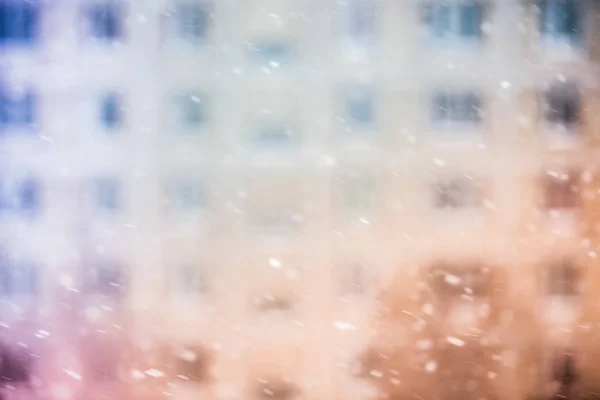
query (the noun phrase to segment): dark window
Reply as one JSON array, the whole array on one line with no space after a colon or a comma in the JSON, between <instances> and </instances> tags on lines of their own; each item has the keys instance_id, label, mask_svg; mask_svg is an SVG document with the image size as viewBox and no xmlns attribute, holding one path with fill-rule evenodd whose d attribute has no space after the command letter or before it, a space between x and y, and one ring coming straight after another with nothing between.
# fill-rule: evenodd
<instances>
[{"instance_id":1,"label":"dark window","mask_svg":"<svg viewBox=\"0 0 600 400\"><path fill-rule=\"evenodd\" d=\"M254 59L260 63L269 65L275 67L287 64L292 55L292 49L287 43L274 41L265 41L249 46L250 53Z\"/></svg>"},{"instance_id":2,"label":"dark window","mask_svg":"<svg viewBox=\"0 0 600 400\"><path fill-rule=\"evenodd\" d=\"M119 94L115 93L109 93L101 97L100 102L100 120L105 129L110 130L115 130L121 127L123 120L123 110L121 104L121 98Z\"/></svg>"},{"instance_id":3,"label":"dark window","mask_svg":"<svg viewBox=\"0 0 600 400\"><path fill-rule=\"evenodd\" d=\"M36 115L36 105L37 107L36 97L32 91L27 91L21 94L10 93L6 91L0 91L0 130L25 128L30 127L35 123Z\"/></svg>"},{"instance_id":4,"label":"dark window","mask_svg":"<svg viewBox=\"0 0 600 400\"><path fill-rule=\"evenodd\" d=\"M25 179L14 181L6 181L0 182L0 187L2 195L0 197L0 210L12 213L25 213L29 214L34 213L39 209L40 203L40 184L35 178L26 178Z\"/></svg>"},{"instance_id":5,"label":"dark window","mask_svg":"<svg viewBox=\"0 0 600 400\"><path fill-rule=\"evenodd\" d=\"M580 270L568 260L563 260L549 267L549 285L548 289L550 295L561 296L572 296L578 294L578 287L580 274Z\"/></svg>"},{"instance_id":6,"label":"dark window","mask_svg":"<svg viewBox=\"0 0 600 400\"><path fill-rule=\"evenodd\" d=\"M85 286L86 294L95 295L99 295L114 298L118 298L123 294L125 287L125 277L122 268L118 265L106 264L104 265L97 265L88 267L85 272Z\"/></svg>"},{"instance_id":7,"label":"dark window","mask_svg":"<svg viewBox=\"0 0 600 400\"><path fill-rule=\"evenodd\" d=\"M459 4L459 35L466 38L477 38L481 36L481 28L483 17L483 7L481 3L473 2L474 3Z\"/></svg>"},{"instance_id":8,"label":"dark window","mask_svg":"<svg viewBox=\"0 0 600 400\"><path fill-rule=\"evenodd\" d=\"M577 42L581 39L582 9L582 1L572 0L539 0L540 16L540 29L543 36L567 41L573 43Z\"/></svg>"},{"instance_id":9,"label":"dark window","mask_svg":"<svg viewBox=\"0 0 600 400\"><path fill-rule=\"evenodd\" d=\"M350 91L346 94L345 104L346 118L352 127L359 128L371 127L373 124L375 111L373 94L370 90L360 90Z\"/></svg>"},{"instance_id":10,"label":"dark window","mask_svg":"<svg viewBox=\"0 0 600 400\"><path fill-rule=\"evenodd\" d=\"M434 96L432 100L432 120L440 122L465 122L476 123L481 121L481 114L482 102L481 98L478 94L471 92L465 92L461 93L439 93Z\"/></svg>"},{"instance_id":11,"label":"dark window","mask_svg":"<svg viewBox=\"0 0 600 400\"><path fill-rule=\"evenodd\" d=\"M210 368L212 361L212 357L209 351L203 348L183 348L175 352L175 372L178 377L187 380L199 383L205 383L211 381Z\"/></svg>"},{"instance_id":12,"label":"dark window","mask_svg":"<svg viewBox=\"0 0 600 400\"><path fill-rule=\"evenodd\" d=\"M99 209L111 211L114 211L118 209L120 205L120 184L115 178L99 178L93 182L92 193L93 198L92 199L94 205Z\"/></svg>"},{"instance_id":13,"label":"dark window","mask_svg":"<svg viewBox=\"0 0 600 400\"><path fill-rule=\"evenodd\" d=\"M485 297L491 295L494 289L494 276L490 269L486 269L483 265L479 265L476 263L470 263L466 265L456 265L444 262L439 262L428 271L430 287L441 301L452 301L467 293L475 297Z\"/></svg>"},{"instance_id":14,"label":"dark window","mask_svg":"<svg viewBox=\"0 0 600 400\"><path fill-rule=\"evenodd\" d=\"M98 2L100 3L91 4L88 9L88 17L90 29L90 35L96 39L109 40L119 40L122 36L122 6L115 2Z\"/></svg>"},{"instance_id":15,"label":"dark window","mask_svg":"<svg viewBox=\"0 0 600 400\"><path fill-rule=\"evenodd\" d=\"M38 27L40 10L38 1L27 1L23 0L17 1L0 0L0 44L31 45L37 41L38 33Z\"/></svg>"},{"instance_id":16,"label":"dark window","mask_svg":"<svg viewBox=\"0 0 600 400\"><path fill-rule=\"evenodd\" d=\"M482 35L482 26L484 10L483 5L479 2L473 1L460 4L452 4L448 3L430 4L425 5L423 10L424 20L429 34L432 38L445 40L450 39L479 39Z\"/></svg>"},{"instance_id":17,"label":"dark window","mask_svg":"<svg viewBox=\"0 0 600 400\"><path fill-rule=\"evenodd\" d=\"M563 126L567 128L573 128L579 125L581 108L580 103L580 96L578 90L572 87L557 86L547 91L544 96L545 118L549 124Z\"/></svg>"},{"instance_id":18,"label":"dark window","mask_svg":"<svg viewBox=\"0 0 600 400\"><path fill-rule=\"evenodd\" d=\"M440 209L453 209L475 207L479 207L481 202L481 190L477 182L473 179L468 178L459 178L439 181L434 187L434 207Z\"/></svg>"},{"instance_id":19,"label":"dark window","mask_svg":"<svg viewBox=\"0 0 600 400\"><path fill-rule=\"evenodd\" d=\"M187 129L192 129L201 127L205 120L205 100L202 95L192 94L186 94L178 97L178 117L181 126Z\"/></svg>"},{"instance_id":20,"label":"dark window","mask_svg":"<svg viewBox=\"0 0 600 400\"><path fill-rule=\"evenodd\" d=\"M176 13L178 32L181 37L186 40L197 43L205 39L206 38L209 25L210 11L208 3L180 3L177 7Z\"/></svg>"},{"instance_id":21,"label":"dark window","mask_svg":"<svg viewBox=\"0 0 600 400\"><path fill-rule=\"evenodd\" d=\"M283 315L289 314L293 310L294 306L293 300L289 297L283 296L266 295L264 296L258 297L255 301L256 310L263 314L268 316Z\"/></svg>"},{"instance_id":22,"label":"dark window","mask_svg":"<svg viewBox=\"0 0 600 400\"><path fill-rule=\"evenodd\" d=\"M265 125L260 129L255 137L255 143L256 147L269 149L276 148L283 148L288 147L294 142L294 133L291 129L279 124Z\"/></svg>"},{"instance_id":23,"label":"dark window","mask_svg":"<svg viewBox=\"0 0 600 400\"><path fill-rule=\"evenodd\" d=\"M348 13L348 20L349 37L363 45L371 43L375 40L377 23L376 18L376 7L373 0L352 0L345 5Z\"/></svg>"},{"instance_id":24,"label":"dark window","mask_svg":"<svg viewBox=\"0 0 600 400\"><path fill-rule=\"evenodd\" d=\"M256 389L257 394L250 398L262 399L281 400L290 400L300 395L300 389L289 382L282 380L258 380L262 383Z\"/></svg>"},{"instance_id":25,"label":"dark window","mask_svg":"<svg viewBox=\"0 0 600 400\"><path fill-rule=\"evenodd\" d=\"M544 188L545 205L547 209L570 209L575 208L580 204L578 178L575 174L561 173L556 173L545 177Z\"/></svg>"},{"instance_id":26,"label":"dark window","mask_svg":"<svg viewBox=\"0 0 600 400\"><path fill-rule=\"evenodd\" d=\"M19 209L23 211L33 212L38 209L39 205L39 185L37 181L31 178L22 181L19 185Z\"/></svg>"}]
</instances>

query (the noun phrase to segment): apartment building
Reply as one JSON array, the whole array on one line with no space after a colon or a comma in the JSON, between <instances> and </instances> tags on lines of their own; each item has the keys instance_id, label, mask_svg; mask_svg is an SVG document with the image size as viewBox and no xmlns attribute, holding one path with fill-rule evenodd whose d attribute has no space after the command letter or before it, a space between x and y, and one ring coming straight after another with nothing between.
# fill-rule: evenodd
<instances>
[{"instance_id":1,"label":"apartment building","mask_svg":"<svg viewBox=\"0 0 600 400\"><path fill-rule=\"evenodd\" d=\"M597 390L597 271L598 170L596 152L599 102L600 6L595 0L342 0L145 0L0 0L0 208L2 321L8 343L33 355L34 388L7 389L8 396L56 399L122 399L369 398L390 390L398 399L425 385L424 397L520 399L543 395L552 376L553 356L567 348L575 354L580 394ZM405 367L422 373L397 377L373 368L368 382L354 368L361 354L374 344L420 351L418 358L403 357ZM504 330L500 346L528 362L518 364L496 353L499 370L463 349L478 349L478 310L488 308ZM483 378L445 373L469 362L484 368ZM424 339L451 344L446 359L422 343ZM385 319L389 292L398 308L410 317ZM419 330L423 313L437 323L434 330ZM518 317L502 316L504 310L513 310Z\"/></svg>"}]
</instances>

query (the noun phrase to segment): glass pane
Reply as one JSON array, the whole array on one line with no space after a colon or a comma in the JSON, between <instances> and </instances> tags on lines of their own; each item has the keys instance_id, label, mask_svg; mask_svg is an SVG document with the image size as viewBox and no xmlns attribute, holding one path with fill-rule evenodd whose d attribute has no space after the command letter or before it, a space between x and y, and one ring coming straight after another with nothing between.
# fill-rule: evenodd
<instances>
[{"instance_id":1,"label":"glass pane","mask_svg":"<svg viewBox=\"0 0 600 400\"><path fill-rule=\"evenodd\" d=\"M479 3L471 3L467 4L463 4L459 6L460 34L464 37L473 38L477 38L481 36L481 28L483 12L482 5Z\"/></svg>"}]
</instances>

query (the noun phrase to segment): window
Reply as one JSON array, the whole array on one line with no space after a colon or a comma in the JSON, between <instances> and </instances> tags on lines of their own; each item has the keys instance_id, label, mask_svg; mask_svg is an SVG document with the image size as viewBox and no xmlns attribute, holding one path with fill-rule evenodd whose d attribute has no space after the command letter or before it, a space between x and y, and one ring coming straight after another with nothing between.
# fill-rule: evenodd
<instances>
[{"instance_id":1,"label":"window","mask_svg":"<svg viewBox=\"0 0 600 400\"><path fill-rule=\"evenodd\" d=\"M205 291L206 285L205 276L201 267L194 265L185 265L177 270L177 274L173 277L171 290L174 295L200 295Z\"/></svg>"},{"instance_id":2,"label":"window","mask_svg":"<svg viewBox=\"0 0 600 400\"><path fill-rule=\"evenodd\" d=\"M171 203L173 207L179 210L193 211L193 210L197 211L203 208L205 204L205 192L203 183L201 181L191 180L180 180L173 183L171 189L172 190L171 197L172 195Z\"/></svg>"},{"instance_id":3,"label":"window","mask_svg":"<svg viewBox=\"0 0 600 400\"><path fill-rule=\"evenodd\" d=\"M348 23L348 36L359 45L367 45L373 43L376 37L376 28L377 24L376 17L376 7L373 0L351 0L344 6L347 11Z\"/></svg>"},{"instance_id":4,"label":"window","mask_svg":"<svg viewBox=\"0 0 600 400\"><path fill-rule=\"evenodd\" d=\"M577 0L539 0L540 18L540 30L543 38L562 41L575 44L580 41L582 34L582 2Z\"/></svg>"},{"instance_id":5,"label":"window","mask_svg":"<svg viewBox=\"0 0 600 400\"><path fill-rule=\"evenodd\" d=\"M40 201L40 188L39 182L35 179L30 177L13 181L8 180L0 183L0 210L15 213L33 213L39 209Z\"/></svg>"},{"instance_id":6,"label":"window","mask_svg":"<svg viewBox=\"0 0 600 400\"><path fill-rule=\"evenodd\" d=\"M20 1L0 0L0 45L32 45L37 41L38 35L39 13L40 15L39 4L37 1Z\"/></svg>"},{"instance_id":7,"label":"window","mask_svg":"<svg viewBox=\"0 0 600 400\"><path fill-rule=\"evenodd\" d=\"M260 383L256 389L256 394L250 398L277 400L290 400L299 396L300 390L291 383L284 380L271 380L259 379L258 382Z\"/></svg>"},{"instance_id":8,"label":"window","mask_svg":"<svg viewBox=\"0 0 600 400\"><path fill-rule=\"evenodd\" d=\"M260 234L263 234L268 236L283 237L291 235L299 231L301 222L302 215L289 213L279 212L274 210L255 214L251 217L249 222L253 230Z\"/></svg>"},{"instance_id":9,"label":"window","mask_svg":"<svg viewBox=\"0 0 600 400\"><path fill-rule=\"evenodd\" d=\"M198 383L205 383L211 381L210 368L212 361L212 356L210 352L204 348L192 347L188 347L184 348L178 349L175 352L175 372L178 378Z\"/></svg>"},{"instance_id":10,"label":"window","mask_svg":"<svg viewBox=\"0 0 600 400\"><path fill-rule=\"evenodd\" d=\"M352 129L357 129L361 130L371 128L374 123L375 113L374 96L372 91L364 88L350 89L345 94L345 119Z\"/></svg>"},{"instance_id":11,"label":"window","mask_svg":"<svg viewBox=\"0 0 600 400\"><path fill-rule=\"evenodd\" d=\"M206 101L204 97L198 94L183 94L178 96L176 100L177 108L177 120L180 127L186 130L195 130L202 127L202 126L205 121L205 105Z\"/></svg>"},{"instance_id":12,"label":"window","mask_svg":"<svg viewBox=\"0 0 600 400\"><path fill-rule=\"evenodd\" d=\"M18 189L18 203L17 208L23 211L31 212L35 211L38 207L39 201L39 186L37 181L31 177L20 182Z\"/></svg>"},{"instance_id":13,"label":"window","mask_svg":"<svg viewBox=\"0 0 600 400\"><path fill-rule=\"evenodd\" d=\"M551 210L562 209L571 209L576 208L579 204L579 194L578 175L571 173L560 173L552 171L545 177L544 186L544 190L545 204L546 208Z\"/></svg>"},{"instance_id":14,"label":"window","mask_svg":"<svg viewBox=\"0 0 600 400\"><path fill-rule=\"evenodd\" d=\"M5 260L0 265L0 298L7 300L13 300L20 297L35 296L38 291L38 279L37 274L38 270L35 266L26 264L25 265L21 265Z\"/></svg>"},{"instance_id":15,"label":"window","mask_svg":"<svg viewBox=\"0 0 600 400\"><path fill-rule=\"evenodd\" d=\"M479 40L482 35L482 26L484 11L482 3L475 1L470 1L463 3L436 3L426 4L423 9L424 19L429 37L436 40L458 40L462 41L473 40Z\"/></svg>"},{"instance_id":16,"label":"window","mask_svg":"<svg viewBox=\"0 0 600 400\"><path fill-rule=\"evenodd\" d=\"M568 260L562 260L549 266L549 278L548 287L549 295L554 296L573 296L577 294L579 290L578 288L580 273L579 269L574 264Z\"/></svg>"},{"instance_id":17,"label":"window","mask_svg":"<svg viewBox=\"0 0 600 400\"><path fill-rule=\"evenodd\" d=\"M294 315L295 303L295 299L291 293L283 294L279 293L275 294L270 293L255 297L253 300L253 306L258 318L264 322L273 322L286 321Z\"/></svg>"},{"instance_id":18,"label":"window","mask_svg":"<svg viewBox=\"0 0 600 400\"><path fill-rule=\"evenodd\" d=\"M575 87L560 85L551 88L544 93L544 116L547 123L554 127L561 127L569 130L573 130L579 125L581 108L579 91Z\"/></svg>"},{"instance_id":19,"label":"window","mask_svg":"<svg viewBox=\"0 0 600 400\"><path fill-rule=\"evenodd\" d=\"M448 209L471 208L479 207L481 202L481 190L477 182L473 178L467 177L459 178L438 181L434 187L434 206L438 209Z\"/></svg>"},{"instance_id":20,"label":"window","mask_svg":"<svg viewBox=\"0 0 600 400\"><path fill-rule=\"evenodd\" d=\"M85 289L85 293L91 295L99 295L113 298L118 297L123 293L125 284L125 278L121 267L117 264L108 264L101 264L91 265L86 268L84 281Z\"/></svg>"},{"instance_id":21,"label":"window","mask_svg":"<svg viewBox=\"0 0 600 400\"><path fill-rule=\"evenodd\" d=\"M465 123L477 123L481 121L481 117L482 101L480 96L473 92L462 92L456 93L442 92L435 95L432 100L432 117L433 121L440 122Z\"/></svg>"},{"instance_id":22,"label":"window","mask_svg":"<svg viewBox=\"0 0 600 400\"><path fill-rule=\"evenodd\" d=\"M255 61L261 64L265 64L274 67L278 67L287 64L292 56L292 51L290 46L286 42L272 41L263 41L249 46L250 54Z\"/></svg>"},{"instance_id":23,"label":"window","mask_svg":"<svg viewBox=\"0 0 600 400\"><path fill-rule=\"evenodd\" d=\"M123 118L123 110L121 104L121 98L119 94L114 92L111 92L104 95L100 98L100 120L104 128L109 131L114 131L118 129L122 126Z\"/></svg>"},{"instance_id":24,"label":"window","mask_svg":"<svg viewBox=\"0 0 600 400\"><path fill-rule=\"evenodd\" d=\"M210 21L210 4L206 2L182 2L177 5L175 12L176 26L178 36L189 43L198 44L206 39Z\"/></svg>"},{"instance_id":25,"label":"window","mask_svg":"<svg viewBox=\"0 0 600 400\"><path fill-rule=\"evenodd\" d=\"M115 41L121 39L123 34L122 17L122 7L120 3L116 1L103 1L90 4L87 9L89 26L89 34L96 39L108 41Z\"/></svg>"},{"instance_id":26,"label":"window","mask_svg":"<svg viewBox=\"0 0 600 400\"><path fill-rule=\"evenodd\" d=\"M115 178L97 178L92 185L92 204L98 209L108 211L114 211L118 209L120 205L120 184Z\"/></svg>"},{"instance_id":27,"label":"window","mask_svg":"<svg viewBox=\"0 0 600 400\"><path fill-rule=\"evenodd\" d=\"M10 93L7 91L0 91L0 131L11 129L21 129L30 127L35 123L36 115L36 97L32 91L29 90L22 93Z\"/></svg>"},{"instance_id":28,"label":"window","mask_svg":"<svg viewBox=\"0 0 600 400\"><path fill-rule=\"evenodd\" d=\"M367 274L364 269L362 265L358 264L352 264L349 266L345 266L342 270L342 279L341 288L343 293L347 295L358 295L362 294L366 291L367 287Z\"/></svg>"},{"instance_id":29,"label":"window","mask_svg":"<svg viewBox=\"0 0 600 400\"><path fill-rule=\"evenodd\" d=\"M269 124L262 127L254 136L254 145L259 148L268 149L277 149L290 147L294 142L295 137L292 129L283 125L277 124Z\"/></svg>"},{"instance_id":30,"label":"window","mask_svg":"<svg viewBox=\"0 0 600 400\"><path fill-rule=\"evenodd\" d=\"M491 295L493 292L495 282L491 270L482 265L472 262L465 265L456 265L444 262L438 262L428 272L430 285L437 297L443 302L450 301L458 298L466 293L465 289L475 297L485 297Z\"/></svg>"}]
</instances>

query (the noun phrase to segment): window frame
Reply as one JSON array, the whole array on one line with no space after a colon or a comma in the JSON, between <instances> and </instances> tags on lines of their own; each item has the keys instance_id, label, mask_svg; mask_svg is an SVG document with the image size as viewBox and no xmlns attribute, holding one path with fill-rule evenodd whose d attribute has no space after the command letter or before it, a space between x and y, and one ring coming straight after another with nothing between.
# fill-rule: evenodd
<instances>
[{"instance_id":1,"label":"window frame","mask_svg":"<svg viewBox=\"0 0 600 400\"><path fill-rule=\"evenodd\" d=\"M86 37L90 38L98 42L114 44L124 42L126 34L126 17L125 19L126 10L125 3L117 0L91 0L83 5L84 18ZM100 13L102 7L106 12L106 16L101 18ZM111 28L107 27L114 22L114 26ZM114 33L108 32L112 29ZM107 22L113 19L113 22Z\"/></svg>"},{"instance_id":2,"label":"window frame","mask_svg":"<svg viewBox=\"0 0 600 400\"><path fill-rule=\"evenodd\" d=\"M0 0L0 8L4 7L8 8L13 7L12 16L7 24L3 24L0 20L0 27L5 27L6 37L0 36L0 47L26 47L28 48L33 47L39 43L41 30L43 11L43 7L40 1L35 1L29 2L10 0ZM30 23L28 28L23 25L28 25L23 22L21 24L17 23L19 19L23 20L25 11L32 12ZM11 12L7 11L4 15L0 12L0 19L4 17L8 18Z\"/></svg>"},{"instance_id":3,"label":"window frame","mask_svg":"<svg viewBox=\"0 0 600 400\"><path fill-rule=\"evenodd\" d=\"M484 41L485 35L483 26L489 13L489 5L487 1L483 0L469 0L461 2L445 2L430 1L422 3L420 10L424 33L427 42L431 44L441 45L445 48L458 46L462 47L467 46L479 45ZM479 26L475 30L475 34L469 34L465 32L465 24L463 12L469 6L477 6ZM432 20L442 18L438 14L446 9L447 15L443 17L446 26L440 26L436 23Z\"/></svg>"},{"instance_id":4,"label":"window frame","mask_svg":"<svg viewBox=\"0 0 600 400\"><path fill-rule=\"evenodd\" d=\"M537 0L536 4L538 12L538 30L543 44L550 44L554 43L559 44L567 44L571 46L579 46L583 44L586 32L584 1L570 0ZM577 25L569 34L557 31L555 24L549 23L551 12L547 12L549 5L557 9L559 8L559 3L569 4L575 7L574 12L576 13Z\"/></svg>"}]
</instances>

